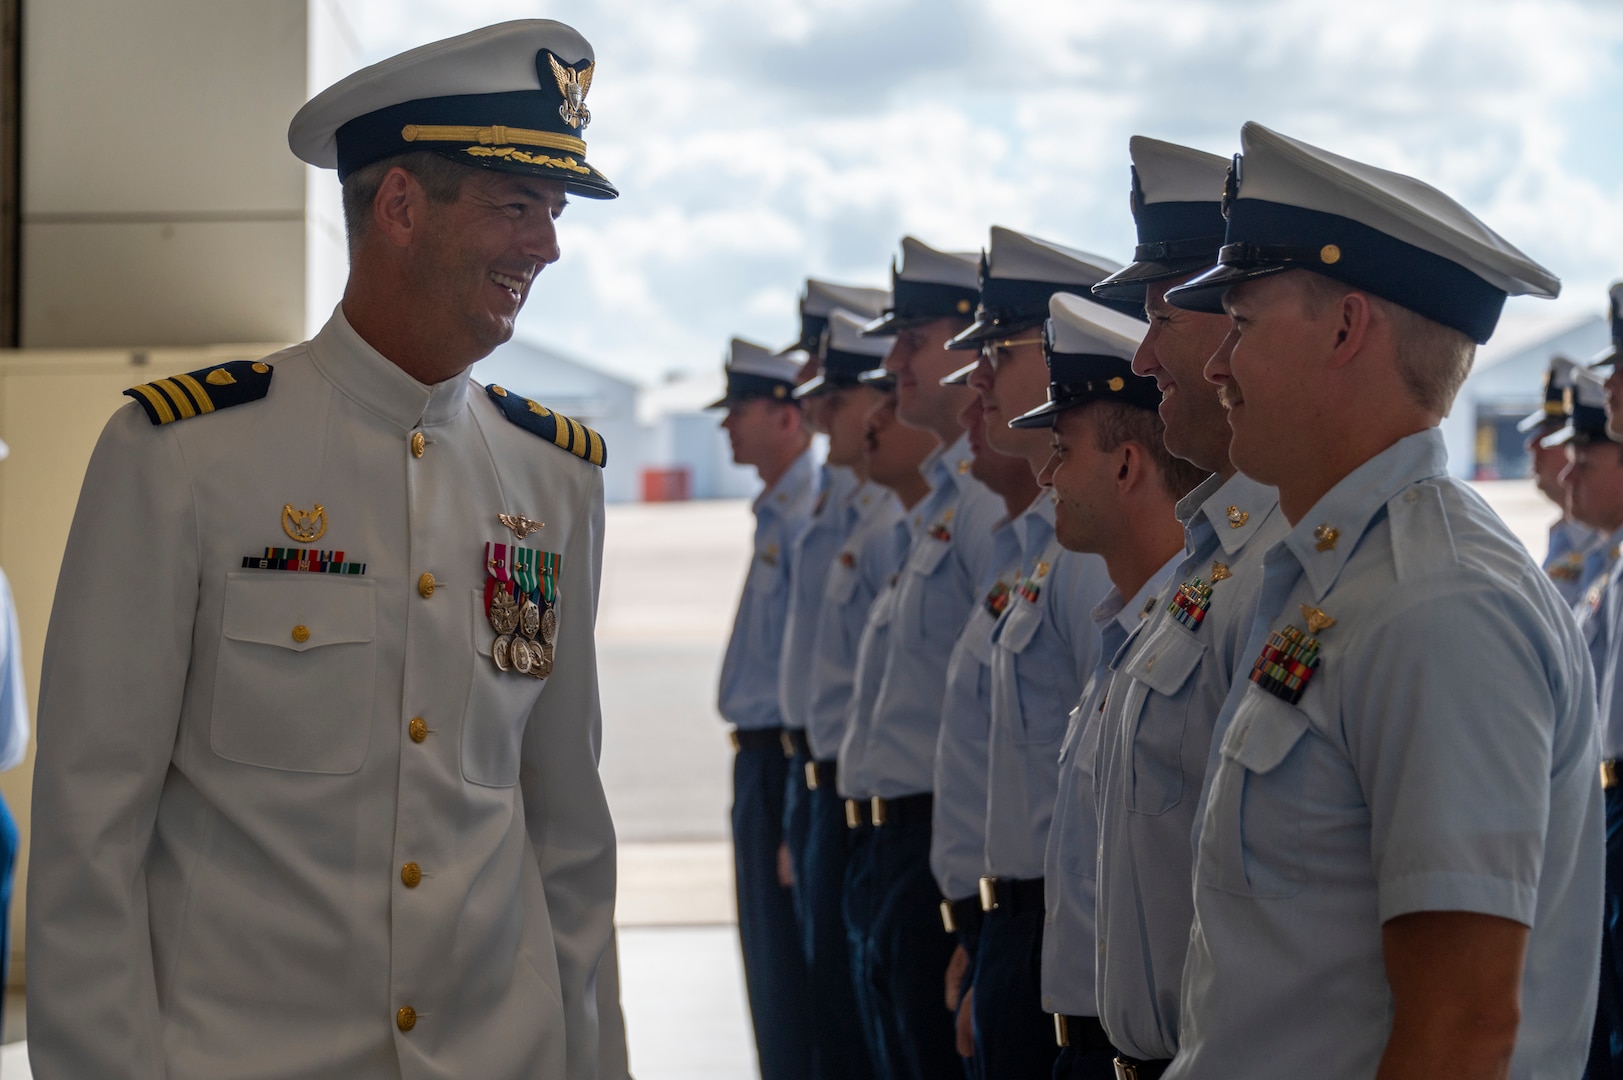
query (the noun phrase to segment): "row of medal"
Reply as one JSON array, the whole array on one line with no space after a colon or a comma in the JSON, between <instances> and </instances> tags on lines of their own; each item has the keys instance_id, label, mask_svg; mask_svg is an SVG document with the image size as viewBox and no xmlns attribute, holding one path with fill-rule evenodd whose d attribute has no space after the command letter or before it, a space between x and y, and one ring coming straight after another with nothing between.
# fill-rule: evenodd
<instances>
[{"instance_id":1,"label":"row of medal","mask_svg":"<svg viewBox=\"0 0 1623 1080\"><path fill-rule=\"evenodd\" d=\"M558 627L557 608L557 584L560 559L559 554L500 543L486 543L487 576L484 592L484 608L496 637L490 649L491 658L499 670L546 680L552 672Z\"/></svg>"}]
</instances>

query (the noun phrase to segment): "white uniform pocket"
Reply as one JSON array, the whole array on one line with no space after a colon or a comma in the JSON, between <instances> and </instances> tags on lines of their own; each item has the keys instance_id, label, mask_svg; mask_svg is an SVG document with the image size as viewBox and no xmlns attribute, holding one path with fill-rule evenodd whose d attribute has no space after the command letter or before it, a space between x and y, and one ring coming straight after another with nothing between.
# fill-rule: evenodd
<instances>
[{"instance_id":1,"label":"white uniform pocket","mask_svg":"<svg viewBox=\"0 0 1623 1080\"><path fill-rule=\"evenodd\" d=\"M376 617L374 581L363 577L237 570L227 576L209 736L214 753L227 760L272 769L337 775L357 772L367 755L373 718L376 671Z\"/></svg>"},{"instance_id":2,"label":"white uniform pocket","mask_svg":"<svg viewBox=\"0 0 1623 1080\"><path fill-rule=\"evenodd\" d=\"M1072 703L1060 700L1053 673L1042 669L1040 658L1027 653L1046 619L1043 607L1016 594L995 633L994 646L1005 651L1013 675L1012 684L1004 689L1004 695L1012 695L1011 736L1017 744L1024 745L1057 742L1063 735Z\"/></svg>"},{"instance_id":3,"label":"white uniform pocket","mask_svg":"<svg viewBox=\"0 0 1623 1080\"><path fill-rule=\"evenodd\" d=\"M1123 703L1127 761L1131 762L1126 785L1126 801L1131 811L1152 815L1162 814L1179 804L1184 793L1183 746L1188 720L1189 697L1185 687L1206 652L1206 645L1170 618L1164 618L1151 636L1123 669L1127 698ZM1145 709L1152 693L1158 697L1152 715L1146 716Z\"/></svg>"},{"instance_id":4,"label":"white uniform pocket","mask_svg":"<svg viewBox=\"0 0 1623 1080\"><path fill-rule=\"evenodd\" d=\"M1200 841L1199 868L1202 882L1230 893L1263 898L1293 896L1307 879L1302 849L1301 821L1304 768L1286 763L1309 726L1306 714L1250 684L1223 740Z\"/></svg>"},{"instance_id":5,"label":"white uniform pocket","mask_svg":"<svg viewBox=\"0 0 1623 1080\"><path fill-rule=\"evenodd\" d=\"M501 671L489 656L496 636L486 616L482 589L472 593L471 636L475 649L483 654L474 657L469 697L463 720L462 745L462 773L468 782L488 787L507 787L518 783L522 741L528 719L547 681L514 671ZM560 595L555 602L561 606L565 599Z\"/></svg>"}]
</instances>

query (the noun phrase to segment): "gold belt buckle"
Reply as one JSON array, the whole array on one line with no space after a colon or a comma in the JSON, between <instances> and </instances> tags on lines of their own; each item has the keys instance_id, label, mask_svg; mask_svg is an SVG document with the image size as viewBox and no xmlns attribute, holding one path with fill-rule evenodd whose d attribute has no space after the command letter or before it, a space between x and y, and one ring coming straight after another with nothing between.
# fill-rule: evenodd
<instances>
[{"instance_id":1,"label":"gold belt buckle","mask_svg":"<svg viewBox=\"0 0 1623 1080\"><path fill-rule=\"evenodd\" d=\"M741 751L741 740L736 729L731 729L728 733L729 740L732 748L735 753Z\"/></svg>"},{"instance_id":2,"label":"gold belt buckle","mask_svg":"<svg viewBox=\"0 0 1623 1080\"><path fill-rule=\"evenodd\" d=\"M844 804L847 828L854 829L859 828L863 823L859 800L847 799Z\"/></svg>"},{"instance_id":3,"label":"gold belt buckle","mask_svg":"<svg viewBox=\"0 0 1623 1080\"><path fill-rule=\"evenodd\" d=\"M999 907L996 895L996 877L984 876L979 879L979 891L981 905L983 912L991 912Z\"/></svg>"},{"instance_id":4,"label":"gold belt buckle","mask_svg":"<svg viewBox=\"0 0 1623 1080\"><path fill-rule=\"evenodd\" d=\"M786 758L792 758L794 755L794 742L787 729L780 730L780 745Z\"/></svg>"},{"instance_id":5,"label":"gold belt buckle","mask_svg":"<svg viewBox=\"0 0 1623 1080\"><path fill-rule=\"evenodd\" d=\"M939 908L945 933L952 934L958 932L952 909L952 901L943 898Z\"/></svg>"},{"instance_id":6,"label":"gold belt buckle","mask_svg":"<svg viewBox=\"0 0 1623 1080\"><path fill-rule=\"evenodd\" d=\"M1601 782L1603 790L1609 790L1619 785L1623 780L1623 770L1617 760L1602 760L1599 765Z\"/></svg>"},{"instance_id":7,"label":"gold belt buckle","mask_svg":"<svg viewBox=\"0 0 1623 1080\"><path fill-rule=\"evenodd\" d=\"M804 765L805 783L808 791L813 791L817 790L819 785L816 761L808 760Z\"/></svg>"},{"instance_id":8,"label":"gold belt buckle","mask_svg":"<svg viewBox=\"0 0 1623 1080\"><path fill-rule=\"evenodd\" d=\"M1139 1073L1136 1065L1123 1062L1120 1058L1116 1058L1113 1063L1117 1080L1139 1080Z\"/></svg>"},{"instance_id":9,"label":"gold belt buckle","mask_svg":"<svg viewBox=\"0 0 1623 1080\"><path fill-rule=\"evenodd\" d=\"M886 801L880 797L874 796L870 801L871 822L876 827L885 825L887 819L886 806Z\"/></svg>"},{"instance_id":10,"label":"gold belt buckle","mask_svg":"<svg viewBox=\"0 0 1623 1080\"><path fill-rule=\"evenodd\" d=\"M1056 1045L1062 1049L1070 1046L1067 1018L1063 1014L1053 1013Z\"/></svg>"}]
</instances>

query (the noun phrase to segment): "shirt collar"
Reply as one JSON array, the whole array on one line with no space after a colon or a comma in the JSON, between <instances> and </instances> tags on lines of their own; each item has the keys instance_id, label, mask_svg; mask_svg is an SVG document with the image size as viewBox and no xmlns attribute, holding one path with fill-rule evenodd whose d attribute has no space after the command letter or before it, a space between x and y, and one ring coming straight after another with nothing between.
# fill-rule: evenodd
<instances>
[{"instance_id":1,"label":"shirt collar","mask_svg":"<svg viewBox=\"0 0 1623 1080\"><path fill-rule=\"evenodd\" d=\"M939 448L926 459L921 468L933 488L950 487L955 489L962 485L961 477L966 476L972 459L968 444L968 435L964 432L952 444Z\"/></svg>"},{"instance_id":2,"label":"shirt collar","mask_svg":"<svg viewBox=\"0 0 1623 1080\"><path fill-rule=\"evenodd\" d=\"M1442 434L1436 427L1403 438L1364 463L1328 491L1282 540L1300 562L1316 599L1324 598L1363 536L1384 511L1388 502L1407 486L1446 475L1447 456Z\"/></svg>"},{"instance_id":3,"label":"shirt collar","mask_svg":"<svg viewBox=\"0 0 1623 1080\"><path fill-rule=\"evenodd\" d=\"M403 431L446 423L462 412L467 403L470 381L465 372L430 387L417 381L367 343L348 323L340 305L311 343L311 354L318 371L345 395Z\"/></svg>"},{"instance_id":4,"label":"shirt collar","mask_svg":"<svg viewBox=\"0 0 1623 1080\"><path fill-rule=\"evenodd\" d=\"M1248 541L1277 510L1277 490L1237 472L1208 494L1186 524L1192 545L1195 533L1209 529L1225 552L1231 555L1245 546Z\"/></svg>"},{"instance_id":5,"label":"shirt collar","mask_svg":"<svg viewBox=\"0 0 1623 1080\"><path fill-rule=\"evenodd\" d=\"M758 517L764 514L783 515L790 504L803 494L814 478L816 465L811 451L808 447L792 462L790 466L778 480L760 493L751 506Z\"/></svg>"}]
</instances>

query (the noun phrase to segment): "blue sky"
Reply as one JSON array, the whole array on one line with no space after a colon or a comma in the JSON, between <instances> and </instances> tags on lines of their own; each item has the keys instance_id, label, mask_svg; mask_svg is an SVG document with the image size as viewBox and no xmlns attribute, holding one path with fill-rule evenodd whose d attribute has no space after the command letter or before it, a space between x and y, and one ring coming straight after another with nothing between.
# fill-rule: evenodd
<instances>
[{"instance_id":1,"label":"blue sky","mask_svg":"<svg viewBox=\"0 0 1623 1080\"><path fill-rule=\"evenodd\" d=\"M1604 310L1606 283L1623 276L1623 5L1611 0L1369 0L1334 4L1317 0L610 0L558 3L479 0L325 0L340 5L367 61L504 18L549 17L572 23L593 43L599 67L591 91L590 157L622 190L617 202L576 201L562 222L563 261L542 276L520 321L519 335L651 384L669 372L714 370L731 335L782 345L797 332L796 299L806 275L884 286L899 237L908 232L940 248L979 249L994 222L1126 261L1134 239L1127 198L1127 137L1138 132L1230 155L1242 121L1253 120L1349 156L1413 174L1445 190L1564 280L1560 301L1512 301L1507 320Z\"/></svg>"}]
</instances>

